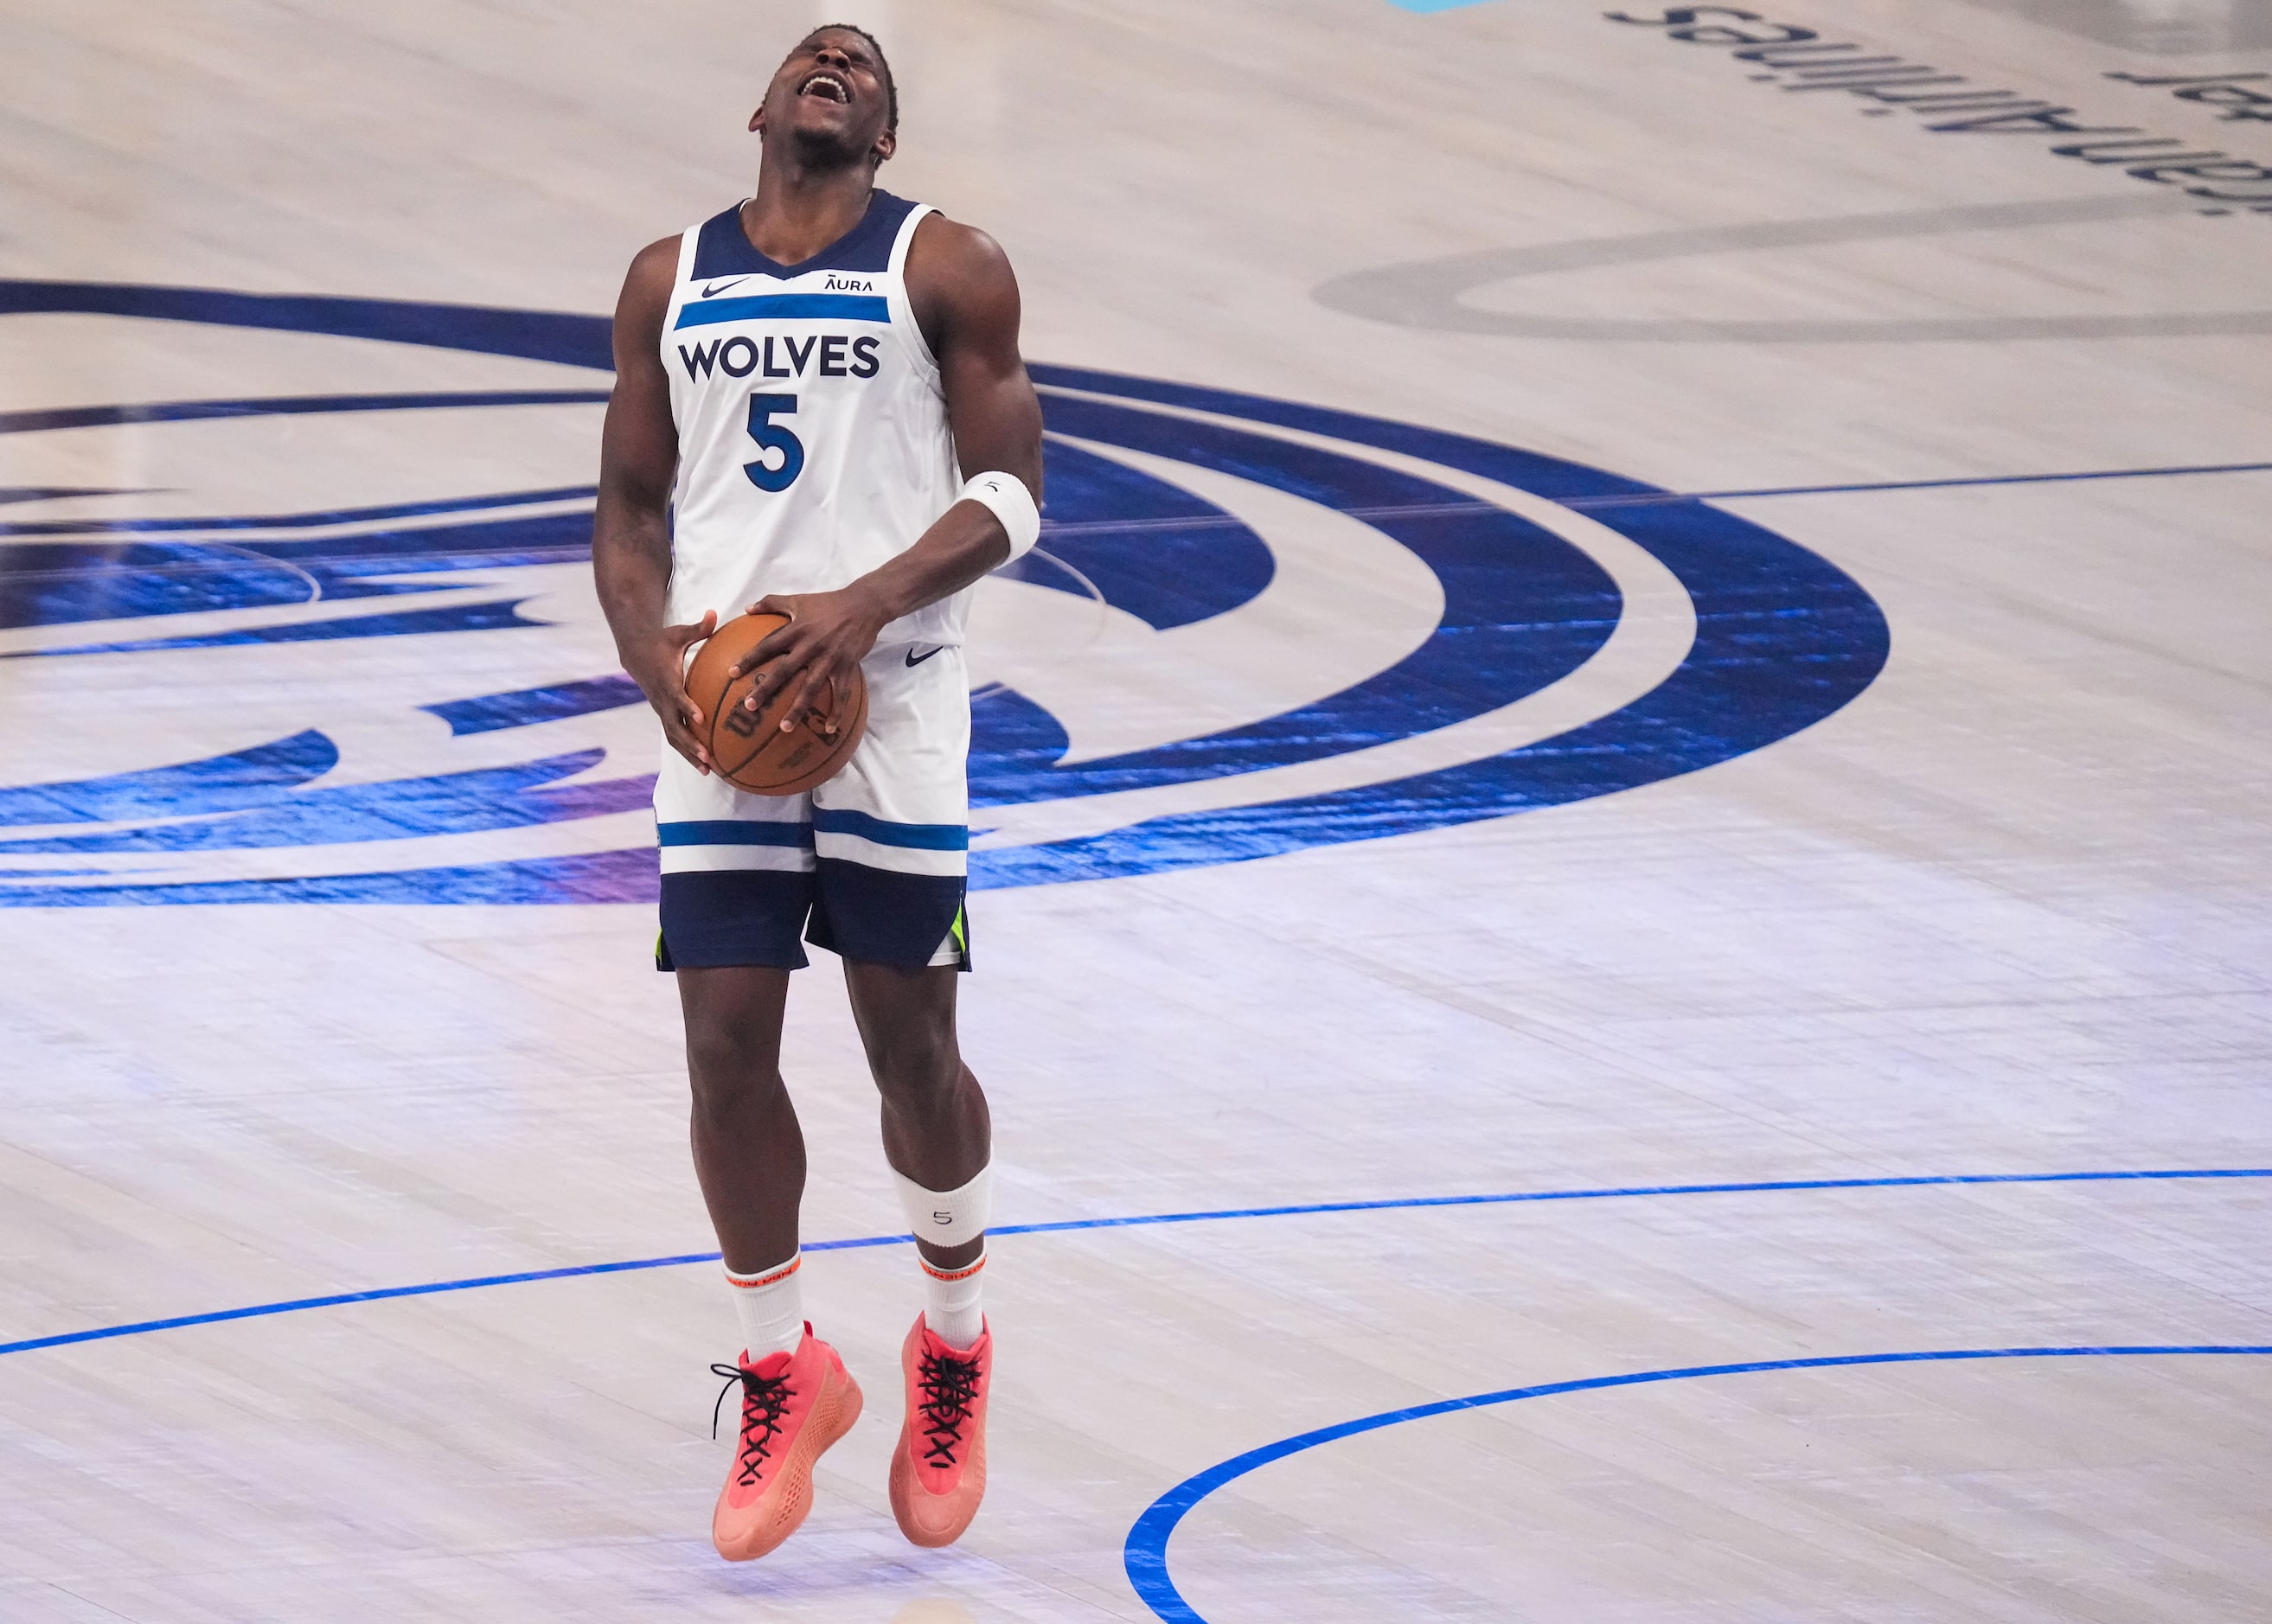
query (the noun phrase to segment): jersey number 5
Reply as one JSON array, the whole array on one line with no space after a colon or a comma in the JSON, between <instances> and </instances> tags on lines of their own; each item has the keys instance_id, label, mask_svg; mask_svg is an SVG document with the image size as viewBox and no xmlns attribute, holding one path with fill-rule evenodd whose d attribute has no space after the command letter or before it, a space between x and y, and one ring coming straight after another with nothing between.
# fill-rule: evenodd
<instances>
[{"instance_id":1,"label":"jersey number 5","mask_svg":"<svg viewBox=\"0 0 2272 1624\"><path fill-rule=\"evenodd\" d=\"M772 494L785 490L799 475L805 459L802 443L789 428L769 421L774 413L795 414L798 399L793 395L754 394L750 399L748 411L748 435L766 451L779 451L779 464L771 465L763 458L744 465L744 473L756 488Z\"/></svg>"}]
</instances>

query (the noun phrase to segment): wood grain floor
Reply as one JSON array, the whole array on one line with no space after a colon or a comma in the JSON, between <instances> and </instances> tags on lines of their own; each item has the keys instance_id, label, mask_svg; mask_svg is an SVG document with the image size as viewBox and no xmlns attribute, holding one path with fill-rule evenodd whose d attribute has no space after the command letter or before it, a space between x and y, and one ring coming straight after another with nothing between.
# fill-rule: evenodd
<instances>
[{"instance_id":1,"label":"wood grain floor","mask_svg":"<svg viewBox=\"0 0 2272 1624\"><path fill-rule=\"evenodd\" d=\"M1891 628L1884 674L1826 720L1705 770L1538 810L1232 863L981 894L965 1041L994 1101L1003 1225L1526 1193L1808 1185L1259 1216L998 1235L989 1292L1002 1352L988 1507L960 1547L916 1552L887 1514L894 1351L919 1295L904 1248L814 1250L807 1302L870 1394L796 1540L750 1568L716 1561L705 1521L726 1456L706 1419L733 1315L708 1264L586 1273L0 1352L0 1614L11 1620L1148 1620L1123 1543L1156 1497L1242 1450L1431 1400L1633 1373L1910 1351L2272 1345L2272 1176L1944 1184L1941 1175L2272 1169L2272 734L2266 218L2051 150L2074 136L1947 132L1849 93L1797 93L1717 46L1574 4L898 2L869 6L906 103L888 185L991 230L1020 270L1033 359L1290 399L1520 446L1677 491L1776 492L1716 502L1851 576ZM700 1253L712 1245L687 1163L676 999L650 968L651 906L302 902L0 909L0 1344L366 1290ZM2171 1621L2272 1615L2272 1358L2141 1354L1776 1370L1581 1390L1411 1420L1287 1455L1200 1501L1166 1547L1187 1606L1205 1620ZM0 0L0 278L337 295L604 314L631 254L747 190L752 89L816 10L702 3ZM653 737L635 709L451 739L424 705L600 676L612 659L579 563L497 571L533 627L0 659L0 783L89 781L325 731L346 786L592 750L635 775ZM589 485L600 408L578 403L98 424L0 434L7 524L325 514ZM1198 669L1235 722L1394 661L1433 626L1433 586L1380 532L1221 473L1189 481L1272 541L1288 572L1269 613L1173 671L1071 664L1101 634L1066 592L995 583L975 665L1060 689L1102 737L1149 742ZM107 314L0 314L0 414L214 398L604 389L564 361ZM1746 10L2155 138L2272 164L2267 127L2113 75L2261 75L2266 52L1956 0L1797 0ZM856 1039L827 961L797 983L786 1061L812 1147L807 1245L898 1228ZM0 654L295 624L316 611L280 591L273 605L11 624ZM1678 595L1590 530L1566 521L1655 617L1570 693L1600 711L1691 646ZM588 854L650 838L639 813L448 836L447 863ZM1524 266L1450 301L1528 327L1462 331L1431 289L1449 256L1525 251ZM198 880L337 873L300 846L197 857ZM1869 219L1866 229L1670 245L1667 235ZM2034 483L1929 482L2254 464L2255 470ZM58 538L18 530L3 544L12 577L49 567ZM1333 607L1379 579L1381 618L1342 637ZM430 860L383 831L361 836L384 868ZM1369 272L1374 306L1319 293ZM82 861L30 852L11 883Z\"/></svg>"}]
</instances>

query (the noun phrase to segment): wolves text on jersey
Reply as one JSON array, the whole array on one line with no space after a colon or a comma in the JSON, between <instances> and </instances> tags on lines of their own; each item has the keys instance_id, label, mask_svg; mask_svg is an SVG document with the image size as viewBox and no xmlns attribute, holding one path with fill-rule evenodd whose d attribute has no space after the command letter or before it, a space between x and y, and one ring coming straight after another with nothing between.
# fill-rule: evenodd
<instances>
[{"instance_id":1,"label":"wolves text on jersey","mask_svg":"<svg viewBox=\"0 0 2272 1624\"><path fill-rule=\"evenodd\" d=\"M690 381L711 376L714 369L738 379L755 372L767 379L804 376L809 362L818 377L873 378L879 371L879 337L827 333L797 338L766 336L761 341L738 335L701 345L676 346Z\"/></svg>"}]
</instances>

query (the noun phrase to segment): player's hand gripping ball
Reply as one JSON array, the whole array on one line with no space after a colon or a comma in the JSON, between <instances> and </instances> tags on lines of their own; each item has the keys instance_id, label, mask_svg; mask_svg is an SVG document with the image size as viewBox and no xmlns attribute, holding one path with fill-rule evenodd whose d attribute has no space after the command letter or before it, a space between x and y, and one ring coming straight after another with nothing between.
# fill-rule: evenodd
<instances>
[{"instance_id":1,"label":"player's hand gripping ball","mask_svg":"<svg viewBox=\"0 0 2272 1624\"><path fill-rule=\"evenodd\" d=\"M865 731L869 699L863 674L853 666L849 694L824 719L835 724L834 733L824 733L811 719L785 732L780 726L799 684L784 683L763 710L751 711L742 704L772 662L766 661L729 682L729 674L758 644L788 620L778 614L745 614L723 622L700 646L686 674L685 691L705 719L698 730L715 771L736 786L754 793L781 797L803 793L831 778L852 755Z\"/></svg>"}]
</instances>

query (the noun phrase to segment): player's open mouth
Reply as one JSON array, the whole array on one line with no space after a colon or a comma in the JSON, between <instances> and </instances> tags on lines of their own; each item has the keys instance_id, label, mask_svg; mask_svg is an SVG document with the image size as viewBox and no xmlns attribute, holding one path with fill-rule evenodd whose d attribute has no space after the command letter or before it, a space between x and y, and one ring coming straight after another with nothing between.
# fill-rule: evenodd
<instances>
[{"instance_id":1,"label":"player's open mouth","mask_svg":"<svg viewBox=\"0 0 2272 1624\"><path fill-rule=\"evenodd\" d=\"M797 93L799 96L819 96L848 106L852 99L848 86L842 79L833 73L824 71L811 76L799 86Z\"/></svg>"}]
</instances>

